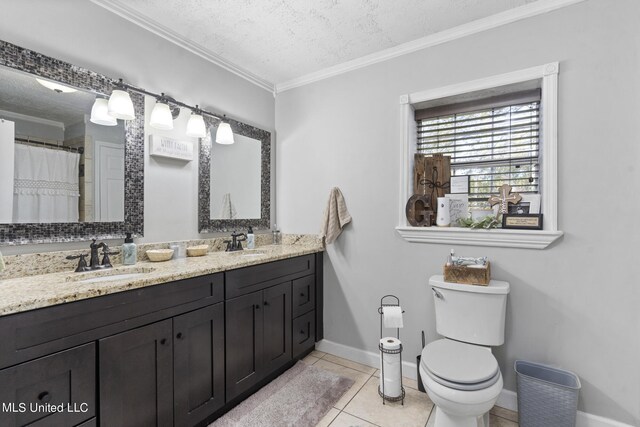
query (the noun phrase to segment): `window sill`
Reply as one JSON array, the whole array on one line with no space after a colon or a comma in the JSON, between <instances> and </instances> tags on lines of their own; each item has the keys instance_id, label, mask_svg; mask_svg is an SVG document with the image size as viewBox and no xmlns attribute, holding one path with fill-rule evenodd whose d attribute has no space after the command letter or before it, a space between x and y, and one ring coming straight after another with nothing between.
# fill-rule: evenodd
<instances>
[{"instance_id":1,"label":"window sill","mask_svg":"<svg viewBox=\"0 0 640 427\"><path fill-rule=\"evenodd\" d=\"M532 230L492 229L488 230L453 227L422 227L400 226L395 229L407 242L420 243L435 243L453 245L458 244L463 245L531 249L544 249L562 236L563 231Z\"/></svg>"}]
</instances>

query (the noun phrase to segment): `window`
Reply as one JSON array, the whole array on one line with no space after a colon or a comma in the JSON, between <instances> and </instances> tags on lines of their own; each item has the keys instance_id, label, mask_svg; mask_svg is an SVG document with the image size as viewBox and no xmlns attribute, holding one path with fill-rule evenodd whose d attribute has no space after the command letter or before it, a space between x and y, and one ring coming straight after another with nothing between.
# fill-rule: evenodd
<instances>
[{"instance_id":1,"label":"window","mask_svg":"<svg viewBox=\"0 0 640 427\"><path fill-rule=\"evenodd\" d=\"M424 154L442 153L451 157L451 176L470 176L470 189L469 198L470 206L479 206L486 205L487 198L493 194L497 194L499 186L509 184L514 192L522 193L538 193L540 172L539 150L540 132L540 90L536 89L481 100L424 109L414 111L417 124L417 152Z\"/></svg>"},{"instance_id":2,"label":"window","mask_svg":"<svg viewBox=\"0 0 640 427\"><path fill-rule=\"evenodd\" d=\"M397 233L408 242L453 245L471 245L516 248L545 249L564 234L558 228L557 171L558 85L559 63L554 62L506 73L429 89L400 96L400 142L399 147L401 159ZM441 152L452 156L452 175L470 175L472 180L471 204L484 202L489 194L496 194L496 187L503 183L510 183L517 193L540 193L541 212L544 216L543 230L483 229L474 230L460 227L411 227L406 218L406 203L413 194L414 153L428 153Z\"/></svg>"}]
</instances>

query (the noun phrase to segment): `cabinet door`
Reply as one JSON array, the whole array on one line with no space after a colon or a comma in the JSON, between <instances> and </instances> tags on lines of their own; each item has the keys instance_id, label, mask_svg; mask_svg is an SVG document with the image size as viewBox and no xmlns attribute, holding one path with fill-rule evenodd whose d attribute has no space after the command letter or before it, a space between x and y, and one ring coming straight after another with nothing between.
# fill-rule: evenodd
<instances>
[{"instance_id":1,"label":"cabinet door","mask_svg":"<svg viewBox=\"0 0 640 427\"><path fill-rule=\"evenodd\" d=\"M224 305L220 303L173 318L174 354L174 413L176 426L192 426L202 421L225 404L224 364Z\"/></svg>"},{"instance_id":2,"label":"cabinet door","mask_svg":"<svg viewBox=\"0 0 640 427\"><path fill-rule=\"evenodd\" d=\"M130 426L142 427L147 426L173 426L173 379L172 324L170 319L109 337L99 341L99 383L100 425L121 427Z\"/></svg>"},{"instance_id":3,"label":"cabinet door","mask_svg":"<svg viewBox=\"0 0 640 427\"><path fill-rule=\"evenodd\" d=\"M226 400L229 401L258 382L262 378L263 368L262 349L263 327L262 291L252 293L229 300L225 302L226 316L225 328L226 344Z\"/></svg>"},{"instance_id":4,"label":"cabinet door","mask_svg":"<svg viewBox=\"0 0 640 427\"><path fill-rule=\"evenodd\" d=\"M292 358L291 345L292 342L291 337L292 314L291 303L291 281L263 290L264 302L263 300L264 312L264 345L263 356L264 360L265 374L271 373L282 366Z\"/></svg>"},{"instance_id":5,"label":"cabinet door","mask_svg":"<svg viewBox=\"0 0 640 427\"><path fill-rule=\"evenodd\" d=\"M67 426L79 424L95 415L95 344L91 343L5 369L0 371L0 426ZM63 411L59 412L48 410L54 406L58 408L62 405Z\"/></svg>"}]
</instances>

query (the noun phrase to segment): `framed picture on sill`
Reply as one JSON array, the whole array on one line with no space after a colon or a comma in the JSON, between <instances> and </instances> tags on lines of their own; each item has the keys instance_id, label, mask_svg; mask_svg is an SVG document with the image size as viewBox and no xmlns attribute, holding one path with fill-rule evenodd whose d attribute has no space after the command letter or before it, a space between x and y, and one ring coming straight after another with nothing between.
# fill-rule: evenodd
<instances>
[{"instance_id":1,"label":"framed picture on sill","mask_svg":"<svg viewBox=\"0 0 640 427\"><path fill-rule=\"evenodd\" d=\"M450 227L460 227L460 219L467 219L469 216L469 209L468 194L446 194L445 198L449 199Z\"/></svg>"},{"instance_id":2,"label":"framed picture on sill","mask_svg":"<svg viewBox=\"0 0 640 427\"><path fill-rule=\"evenodd\" d=\"M468 194L470 190L470 175L466 175L462 176L450 176L450 188L449 190L451 194Z\"/></svg>"},{"instance_id":3,"label":"framed picture on sill","mask_svg":"<svg viewBox=\"0 0 640 427\"><path fill-rule=\"evenodd\" d=\"M502 219L502 228L505 229L538 230L542 230L543 224L543 214L503 214Z\"/></svg>"},{"instance_id":4,"label":"framed picture on sill","mask_svg":"<svg viewBox=\"0 0 640 427\"><path fill-rule=\"evenodd\" d=\"M541 197L540 194L521 194L522 199L519 203L515 204L510 204L508 208L508 214L540 214Z\"/></svg>"}]
</instances>

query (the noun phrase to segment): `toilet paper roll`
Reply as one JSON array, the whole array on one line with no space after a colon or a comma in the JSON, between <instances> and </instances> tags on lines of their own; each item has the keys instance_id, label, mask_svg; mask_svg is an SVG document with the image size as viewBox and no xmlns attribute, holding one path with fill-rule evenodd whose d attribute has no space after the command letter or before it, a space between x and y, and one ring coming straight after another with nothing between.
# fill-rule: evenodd
<instances>
[{"instance_id":1,"label":"toilet paper roll","mask_svg":"<svg viewBox=\"0 0 640 427\"><path fill-rule=\"evenodd\" d=\"M381 358L380 367L381 371L380 380L380 390L382 390L387 397L399 397L401 394L401 376L400 353L393 354L383 353L381 351ZM401 346L401 342L399 339L392 337L385 337L380 340L381 347L386 350L398 350Z\"/></svg>"},{"instance_id":2,"label":"toilet paper roll","mask_svg":"<svg viewBox=\"0 0 640 427\"><path fill-rule=\"evenodd\" d=\"M382 306L383 318L383 324L385 328L403 328L403 321L402 308L399 306Z\"/></svg>"}]
</instances>

